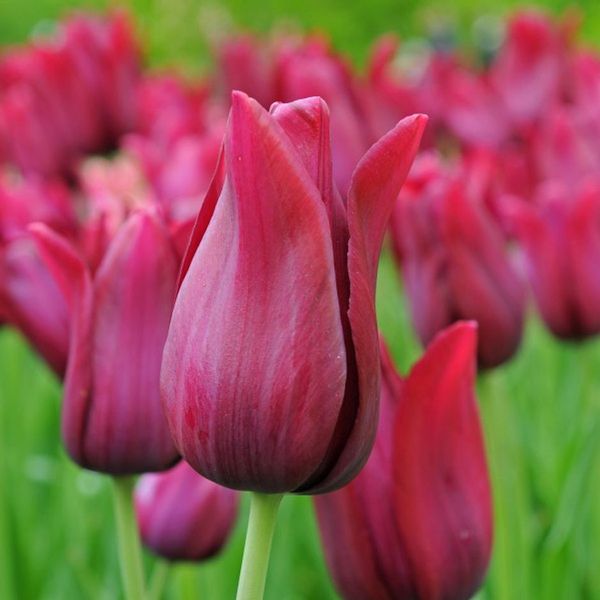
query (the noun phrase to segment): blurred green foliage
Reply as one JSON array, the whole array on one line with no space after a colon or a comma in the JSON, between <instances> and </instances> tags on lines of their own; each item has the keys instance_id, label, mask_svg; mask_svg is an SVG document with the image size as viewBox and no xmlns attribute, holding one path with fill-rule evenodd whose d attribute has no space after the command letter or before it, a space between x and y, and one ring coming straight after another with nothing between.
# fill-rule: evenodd
<instances>
[{"instance_id":1,"label":"blurred green foliage","mask_svg":"<svg viewBox=\"0 0 600 600\"><path fill-rule=\"evenodd\" d=\"M583 21L582 38L593 44L600 40L600 2L596 0L548 0L524 3L518 0L456 0L452 3L445 0L297 0L262 0L254 2L250 0L37 0L0 0L0 43L20 43L40 27L40 22L50 20L73 10L124 7L134 15L152 65L181 65L193 72L210 64L205 38L221 34L227 27L245 29L266 34L276 27L298 28L304 31L322 31L331 37L335 46L359 64L363 63L373 40L382 33L392 31L404 37L422 36L429 30L447 24L457 29L462 43L468 45L473 42L473 24L481 16L501 18L522 5L542 7L559 16L568 10L581 14Z\"/></svg>"},{"instance_id":2,"label":"blurred green foliage","mask_svg":"<svg viewBox=\"0 0 600 600\"><path fill-rule=\"evenodd\" d=\"M600 599L600 340L575 346L557 342L531 318L521 353L510 365L481 377L479 390L495 493L496 537L492 567L480 599L509 600ZM66 457L58 439L60 392L58 383L13 331L0 331L0 599L28 599L115 598L121 595L108 482L103 476L78 470ZM273 25L329 32L336 46L360 64L365 60L369 44L379 34L391 30L405 36L418 36L442 21L456 24L465 45L471 42L473 20L481 15L502 15L519 4L513 1L393 1L292 0L288 2L228 0L218 3L200 3L189 0L132 0L124 5L133 13L152 66L176 65L194 74L211 63L205 39L235 26L267 33ZM274 543L267 595L268 600L324 599L336 597L324 566L309 498L285 498ZM231 543L220 557L201 567L182 565L170 569L166 598L198 598L221 600L233 597L241 555L247 506ZM0 0L0 44L19 43L34 33L47 31L54 17L76 8L104 8L108 4L100 0L69 2L62 0ZM384 255L379 284L378 309L381 325L399 365L405 372L421 351L412 335L401 290L388 253ZM583 35L590 43L600 38L600 1L584 0L577 5L584 15ZM570 5L562 0L542 3L558 14ZM149 575L156 563L148 554L145 567Z\"/></svg>"}]
</instances>

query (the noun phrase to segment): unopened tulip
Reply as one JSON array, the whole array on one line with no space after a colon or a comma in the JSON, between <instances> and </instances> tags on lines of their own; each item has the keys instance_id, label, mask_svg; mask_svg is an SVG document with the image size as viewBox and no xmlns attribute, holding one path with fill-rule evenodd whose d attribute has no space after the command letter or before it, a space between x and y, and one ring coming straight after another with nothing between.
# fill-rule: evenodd
<instances>
[{"instance_id":1,"label":"unopened tulip","mask_svg":"<svg viewBox=\"0 0 600 600\"><path fill-rule=\"evenodd\" d=\"M390 211L415 154L426 120L422 115L404 119L366 153L355 170L346 203L342 202L332 182L327 106L319 97L274 106L270 114L245 94L234 93L221 163L200 211L182 270L182 279L165 348L161 379L163 398L175 443L186 460L202 475L227 487L264 492L323 492L344 485L360 470L370 452L377 422L379 385L378 342L373 296L380 248Z\"/></svg>"},{"instance_id":2,"label":"unopened tulip","mask_svg":"<svg viewBox=\"0 0 600 600\"><path fill-rule=\"evenodd\" d=\"M464 174L449 174L440 169L437 173L431 173L430 177L407 186L400 195L392 217L392 237L393 245L402 273L416 331L423 344L429 343L438 332L457 320L465 319L478 321L480 331L478 353L479 363L484 368L497 366L510 358L517 350L522 334L524 310L524 285L510 261L502 232L486 209L483 199L470 188L469 176Z\"/></svg>"},{"instance_id":3,"label":"unopened tulip","mask_svg":"<svg viewBox=\"0 0 600 600\"><path fill-rule=\"evenodd\" d=\"M597 267L600 260L600 184L589 182L577 190L557 182L549 182L540 188L534 203L515 203L511 209L514 228L523 250L529 279L540 314L551 331L558 337L574 339L583 338L600 333L600 273Z\"/></svg>"},{"instance_id":4,"label":"unopened tulip","mask_svg":"<svg viewBox=\"0 0 600 600\"><path fill-rule=\"evenodd\" d=\"M467 600L482 583L490 556L492 537L492 507L485 452L474 392L476 335L475 324L463 322L455 325L438 335L404 381L396 372L388 355L383 352L381 413L375 447L364 469L349 485L333 493L316 497L315 502L326 559L338 590L346 600Z\"/></svg>"},{"instance_id":5,"label":"unopened tulip","mask_svg":"<svg viewBox=\"0 0 600 600\"><path fill-rule=\"evenodd\" d=\"M142 543L155 553L171 561L199 561L207 559L218 553L225 544L234 526L238 510L238 494L230 489L219 486L196 473L188 464L183 461L165 473L144 475L138 482L135 493L135 505Z\"/></svg>"},{"instance_id":6,"label":"unopened tulip","mask_svg":"<svg viewBox=\"0 0 600 600\"><path fill-rule=\"evenodd\" d=\"M171 439L160 402L159 383L160 362L174 299L178 262L166 229L152 214L140 212L132 215L115 236L93 276L75 250L62 238L40 224L31 228L41 253L66 297L71 309L69 355L65 380L62 428L64 443L72 459L85 468L120 475L167 469L179 457Z\"/></svg>"}]
</instances>

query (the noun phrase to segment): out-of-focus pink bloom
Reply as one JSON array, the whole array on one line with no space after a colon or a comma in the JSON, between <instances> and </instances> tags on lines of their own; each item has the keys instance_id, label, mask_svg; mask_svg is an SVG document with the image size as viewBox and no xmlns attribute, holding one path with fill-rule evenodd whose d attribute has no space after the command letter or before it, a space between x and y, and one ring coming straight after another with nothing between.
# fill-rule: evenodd
<instances>
[{"instance_id":1,"label":"out-of-focus pink bloom","mask_svg":"<svg viewBox=\"0 0 600 600\"><path fill-rule=\"evenodd\" d=\"M59 34L53 40L13 51L0 59L0 136L4 141L6 160L15 164L25 173L47 176L70 174L78 158L85 153L102 151L115 145L117 137L134 126L136 115L135 90L139 72L138 55L128 23L122 14L115 14L108 22L88 16L75 16L61 25Z\"/></svg>"},{"instance_id":2,"label":"out-of-focus pink bloom","mask_svg":"<svg viewBox=\"0 0 600 600\"><path fill-rule=\"evenodd\" d=\"M165 473L144 475L138 482L135 492L135 505L140 533L144 545L157 554L171 561L199 561L208 559L218 553L226 543L235 523L238 511L238 494L230 489L222 487L200 476L187 463L183 461Z\"/></svg>"},{"instance_id":3,"label":"out-of-focus pink bloom","mask_svg":"<svg viewBox=\"0 0 600 600\"><path fill-rule=\"evenodd\" d=\"M377 333L373 300L378 258L390 211L415 154L426 120L422 115L405 119L372 147L360 161L354 173L347 201L343 203L332 181L328 109L319 97L274 106L270 114L243 93L234 93L220 166L199 214L182 270L182 280L165 348L161 380L164 403L176 445L188 462L205 477L232 488L277 492L322 492L340 487L357 474L370 452L376 426L379 371Z\"/></svg>"},{"instance_id":4,"label":"out-of-focus pink bloom","mask_svg":"<svg viewBox=\"0 0 600 600\"><path fill-rule=\"evenodd\" d=\"M152 140L162 147L168 147L179 138L191 135L204 133L214 120L215 105L210 101L210 88L206 83L202 82L196 85L190 85L173 75L161 75L159 76L146 76L140 82L137 89L138 120L135 133Z\"/></svg>"},{"instance_id":5,"label":"out-of-focus pink bloom","mask_svg":"<svg viewBox=\"0 0 600 600\"><path fill-rule=\"evenodd\" d=\"M152 140L138 136L129 136L125 145L128 151L138 159L155 195L168 216L175 222L187 221L196 215L200 207L202 199L206 193L215 170L222 141L223 129L218 125L214 130L201 135L191 135L177 139L168 148L163 148Z\"/></svg>"},{"instance_id":6,"label":"out-of-focus pink bloom","mask_svg":"<svg viewBox=\"0 0 600 600\"><path fill-rule=\"evenodd\" d=\"M122 145L127 152L136 158L157 199L169 219L179 224L194 217L200 208L201 201L207 190L216 166L225 126L225 116L221 108L209 100L207 86L186 86L175 77L148 77L139 88L140 119L137 133L126 136Z\"/></svg>"},{"instance_id":7,"label":"out-of-focus pink bloom","mask_svg":"<svg viewBox=\"0 0 600 600\"><path fill-rule=\"evenodd\" d=\"M490 82L503 104L508 118L518 127L531 124L545 115L546 111L560 100L562 83L566 64L566 40L561 29L543 13L531 11L517 12L509 21L506 38L490 70Z\"/></svg>"},{"instance_id":8,"label":"out-of-focus pink bloom","mask_svg":"<svg viewBox=\"0 0 600 600\"><path fill-rule=\"evenodd\" d=\"M59 377L64 376L67 360L69 335L68 324L68 308L63 296L41 260L36 246L28 235L21 235L0 246L0 312L3 321L17 328Z\"/></svg>"},{"instance_id":9,"label":"out-of-focus pink bloom","mask_svg":"<svg viewBox=\"0 0 600 600\"><path fill-rule=\"evenodd\" d=\"M489 148L497 148L509 139L513 129L500 99L485 76L468 70L440 57L433 66L431 78L435 83L436 96L444 103L442 117L451 133L467 146L483 146Z\"/></svg>"},{"instance_id":10,"label":"out-of-focus pink bloom","mask_svg":"<svg viewBox=\"0 0 600 600\"><path fill-rule=\"evenodd\" d=\"M174 463L178 456L170 436L160 402L159 383L160 362L174 300L178 263L166 228L150 212L140 212L132 215L113 238L100 265L93 276L75 250L62 238L41 224L31 227L41 253L68 301L71 310L69 356L65 381L62 428L64 442L70 456L83 467L114 474L128 474L165 469Z\"/></svg>"},{"instance_id":11,"label":"out-of-focus pink bloom","mask_svg":"<svg viewBox=\"0 0 600 600\"><path fill-rule=\"evenodd\" d=\"M240 35L221 44L217 51L220 84L225 98L229 98L234 90L242 90L265 107L269 107L272 102L279 99L275 88L276 84L272 61L267 49L251 36L247 35Z\"/></svg>"},{"instance_id":12,"label":"out-of-focus pink bloom","mask_svg":"<svg viewBox=\"0 0 600 600\"><path fill-rule=\"evenodd\" d=\"M515 203L510 207L514 229L524 251L529 278L541 316L551 331L557 336L563 338L580 339L600 332L600 272L597 267L600 262L600 184L596 182L583 183L578 189L556 182L549 182L540 188L535 203Z\"/></svg>"},{"instance_id":13,"label":"out-of-focus pink bloom","mask_svg":"<svg viewBox=\"0 0 600 600\"><path fill-rule=\"evenodd\" d=\"M0 312L3 321L17 328L40 354L60 378L64 374L68 344L68 325L67 306L57 286L40 259L39 254L27 231L28 224L36 220L43 220L55 229L71 236L77 226L70 195L64 187L58 183L25 181L4 175L0 179Z\"/></svg>"},{"instance_id":14,"label":"out-of-focus pink bloom","mask_svg":"<svg viewBox=\"0 0 600 600\"><path fill-rule=\"evenodd\" d=\"M416 112L420 100L419 96L418 83L407 78L393 77L393 63L399 48L399 41L393 35L386 35L376 41L372 49L367 70L367 84L369 92L375 105L373 109L377 132L384 132L390 129L400 118ZM430 120L428 130L433 126ZM427 113L431 120L433 116Z\"/></svg>"},{"instance_id":15,"label":"out-of-focus pink bloom","mask_svg":"<svg viewBox=\"0 0 600 600\"><path fill-rule=\"evenodd\" d=\"M426 345L442 329L457 320L465 319L478 321L480 333L478 352L481 367L494 367L507 360L516 352L522 335L524 311L524 285L511 264L502 232L488 212L480 194L475 193L477 186L469 181L470 173L451 174L441 169L426 181L409 182L400 195L392 217L391 229L393 245L401 270L410 305L415 328L422 342Z\"/></svg>"},{"instance_id":16,"label":"out-of-focus pink bloom","mask_svg":"<svg viewBox=\"0 0 600 600\"><path fill-rule=\"evenodd\" d=\"M0 172L0 240L5 242L16 236L23 234L31 222L40 221L47 223L51 227L67 235L75 233L77 225L77 218L74 207L72 194L67 187L58 181L42 181L35 179L28 180L7 172Z\"/></svg>"},{"instance_id":17,"label":"out-of-focus pink bloom","mask_svg":"<svg viewBox=\"0 0 600 600\"><path fill-rule=\"evenodd\" d=\"M474 393L476 329L473 323L459 323L439 334L404 381L397 374L387 353L382 351L382 386L381 411L375 447L364 469L349 485L333 493L316 497L315 504L327 561L335 583L343 598L350 600L401 600L450 598L460 600L470 598L483 581L490 556L492 540L492 506L484 445Z\"/></svg>"}]
</instances>

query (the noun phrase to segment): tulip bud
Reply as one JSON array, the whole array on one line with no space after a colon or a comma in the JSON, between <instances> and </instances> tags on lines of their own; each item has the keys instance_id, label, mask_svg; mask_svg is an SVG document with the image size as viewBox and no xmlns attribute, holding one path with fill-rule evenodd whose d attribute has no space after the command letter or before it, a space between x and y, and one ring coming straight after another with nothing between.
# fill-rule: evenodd
<instances>
[{"instance_id":1,"label":"tulip bud","mask_svg":"<svg viewBox=\"0 0 600 600\"><path fill-rule=\"evenodd\" d=\"M397 374L387 353L383 352L381 413L375 447L365 467L352 483L334 493L316 497L315 504L327 561L337 587L344 598L350 600L430 600L448 598L459 600L470 598L482 582L490 556L492 536L492 507L484 447L474 394L476 329L474 323L458 323L439 334L404 381Z\"/></svg>"},{"instance_id":2,"label":"tulip bud","mask_svg":"<svg viewBox=\"0 0 600 600\"><path fill-rule=\"evenodd\" d=\"M274 106L271 114L241 92L234 94L220 165L199 214L182 269L182 279L164 352L161 383L165 408L176 445L187 461L204 476L227 487L272 493L291 491L313 493L338 488L357 474L370 452L376 427L379 381L377 333L373 299L378 257L389 214L416 151L426 119L420 115L407 118L371 148L356 167L346 205L342 202L332 182L327 107L318 97Z\"/></svg>"},{"instance_id":3,"label":"tulip bud","mask_svg":"<svg viewBox=\"0 0 600 600\"><path fill-rule=\"evenodd\" d=\"M600 229L597 224L600 217L600 184L590 182L577 191L556 182L550 182L540 188L534 203L514 203L511 207L511 215L516 235L523 249L529 279L540 314L551 331L560 338L579 339L600 333L600 277L597 265L600 260Z\"/></svg>"},{"instance_id":4,"label":"tulip bud","mask_svg":"<svg viewBox=\"0 0 600 600\"><path fill-rule=\"evenodd\" d=\"M510 263L503 234L484 207L483 199L469 193L469 181L463 176L456 177L439 172L413 186L407 186L399 198L393 214L391 231L394 249L401 268L415 327L423 344L428 344L440 330L457 320L470 319L478 322L480 332L478 353L479 363L484 368L496 366L507 360L516 352L522 335L524 307L524 289L522 281Z\"/></svg>"},{"instance_id":5,"label":"tulip bud","mask_svg":"<svg viewBox=\"0 0 600 600\"><path fill-rule=\"evenodd\" d=\"M197 474L188 464L183 461L167 472L159 474L147 474L141 477L135 491L135 505L140 532L143 544L160 556L172 561L199 561L207 559L218 553L226 542L234 526L238 510L238 494L232 490L219 486Z\"/></svg>"},{"instance_id":6,"label":"tulip bud","mask_svg":"<svg viewBox=\"0 0 600 600\"><path fill-rule=\"evenodd\" d=\"M65 382L62 427L64 443L72 459L85 468L120 475L165 469L174 463L178 456L171 439L160 401L159 380L160 362L174 299L178 262L165 228L152 214L139 212L132 215L115 236L93 277L75 250L62 238L41 224L31 226L41 253L66 297L71 309L69 355Z\"/></svg>"}]
</instances>

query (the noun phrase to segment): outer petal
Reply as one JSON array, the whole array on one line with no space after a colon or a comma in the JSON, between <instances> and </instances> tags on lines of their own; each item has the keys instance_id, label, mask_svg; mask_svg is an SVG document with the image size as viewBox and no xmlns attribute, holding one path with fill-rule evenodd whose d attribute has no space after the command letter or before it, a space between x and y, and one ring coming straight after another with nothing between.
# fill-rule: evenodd
<instances>
[{"instance_id":1,"label":"outer petal","mask_svg":"<svg viewBox=\"0 0 600 600\"><path fill-rule=\"evenodd\" d=\"M492 535L492 514L490 488L485 459L485 452L474 394L476 331L474 323L460 323L440 334L427 350L425 356L413 369L406 381L395 417L393 459L394 469L396 518L415 579L418 597L435 599L448 598L465 599L470 597L481 583L489 560Z\"/></svg>"},{"instance_id":2,"label":"outer petal","mask_svg":"<svg viewBox=\"0 0 600 600\"><path fill-rule=\"evenodd\" d=\"M374 298L378 260L384 235L393 206L417 151L427 119L424 115L415 115L404 119L391 131L374 145L359 162L353 176L347 204L349 233L348 268L350 283L350 296L349 315L358 371L359 404L353 429L336 465L325 479L309 491L313 493L321 493L337 488L351 480L365 463L372 446L377 425L379 385L379 369L378 336L374 304Z\"/></svg>"},{"instance_id":3,"label":"outer petal","mask_svg":"<svg viewBox=\"0 0 600 600\"><path fill-rule=\"evenodd\" d=\"M70 309L70 330L69 353L63 396L62 421L62 437L67 451L75 462L87 466L83 445L89 410L89 400L92 384L92 366L91 353L92 341L93 295L91 279L88 271L81 258L66 240L42 224L34 224L30 228L43 259L48 266Z\"/></svg>"},{"instance_id":4,"label":"outer petal","mask_svg":"<svg viewBox=\"0 0 600 600\"><path fill-rule=\"evenodd\" d=\"M200 561L211 557L220 551L233 529L238 511L238 494L232 490L219 486L197 474L186 462L182 461L177 466L162 474L148 474L143 476L138 483L135 494L135 503L140 533L144 544L154 552L170 560Z\"/></svg>"},{"instance_id":5,"label":"outer petal","mask_svg":"<svg viewBox=\"0 0 600 600\"><path fill-rule=\"evenodd\" d=\"M163 395L176 445L195 469L214 481L235 488L275 492L292 491L310 476L323 458L341 406L346 374L346 361L327 218L316 189L283 132L262 108L243 94L235 93L225 147L227 176L213 214L180 289L165 350L162 375Z\"/></svg>"},{"instance_id":6,"label":"outer petal","mask_svg":"<svg viewBox=\"0 0 600 600\"><path fill-rule=\"evenodd\" d=\"M0 252L0 302L3 318L19 329L26 338L52 368L59 377L63 377L66 366L68 349L68 309L62 294L40 258L38 251L31 239L24 237L10 241Z\"/></svg>"}]
</instances>

